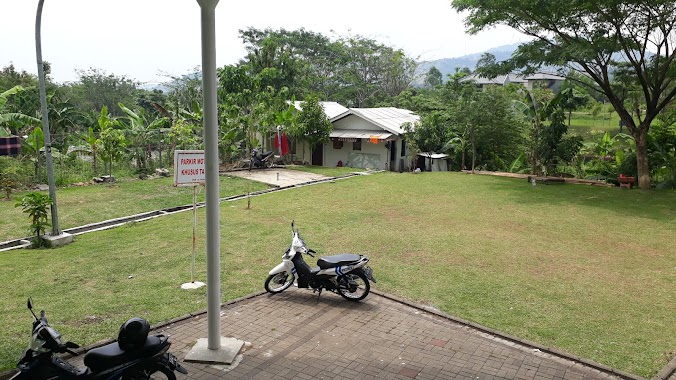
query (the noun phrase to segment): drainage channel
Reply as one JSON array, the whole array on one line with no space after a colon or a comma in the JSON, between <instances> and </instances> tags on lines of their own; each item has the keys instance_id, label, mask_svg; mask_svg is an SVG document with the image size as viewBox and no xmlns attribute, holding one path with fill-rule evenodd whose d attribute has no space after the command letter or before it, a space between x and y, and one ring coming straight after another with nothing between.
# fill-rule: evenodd
<instances>
[{"instance_id":1,"label":"drainage channel","mask_svg":"<svg viewBox=\"0 0 676 380\"><path fill-rule=\"evenodd\" d=\"M167 208L109 220L62 230L72 235L78 235L118 227L131 222L139 222L192 209L193 205L176 206ZM264 195L269 193L292 189L310 185L325 183L348 178L355 176L371 174L373 172L365 172L361 173L351 173L342 176L310 181L286 186L279 186L264 190L222 198L220 198L219 202L226 202L240 200L249 197ZM27 237L8 241L0 242L0 252L16 249L25 248L31 245L30 238ZM196 207L201 208L205 206L205 202L198 202Z\"/></svg>"}]
</instances>

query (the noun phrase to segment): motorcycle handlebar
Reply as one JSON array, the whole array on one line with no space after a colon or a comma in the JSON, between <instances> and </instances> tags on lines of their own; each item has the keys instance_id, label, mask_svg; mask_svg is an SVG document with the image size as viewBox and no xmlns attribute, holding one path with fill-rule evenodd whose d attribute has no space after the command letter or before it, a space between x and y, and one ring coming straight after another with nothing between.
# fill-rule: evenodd
<instances>
[{"instance_id":1,"label":"motorcycle handlebar","mask_svg":"<svg viewBox=\"0 0 676 380\"><path fill-rule=\"evenodd\" d=\"M307 252L310 256L314 258L315 257L314 254L315 253L317 252L311 249L308 249Z\"/></svg>"}]
</instances>

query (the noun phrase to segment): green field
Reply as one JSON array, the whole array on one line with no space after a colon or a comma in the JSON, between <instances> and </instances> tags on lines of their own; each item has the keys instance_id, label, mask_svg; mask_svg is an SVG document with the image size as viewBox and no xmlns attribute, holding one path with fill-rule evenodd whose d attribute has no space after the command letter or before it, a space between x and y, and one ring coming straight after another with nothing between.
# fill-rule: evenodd
<instances>
[{"instance_id":1,"label":"green field","mask_svg":"<svg viewBox=\"0 0 676 380\"><path fill-rule=\"evenodd\" d=\"M244 200L221 204L221 253L223 301L262 290L263 281L289 243L289 223L294 218L308 245L321 253L358 252L368 254L378 282L376 289L425 304L465 319L648 378L653 376L675 355L676 336L676 192L627 190L576 185L532 186L522 180L455 173L394 173L386 172L253 197L250 210ZM156 323L205 308L205 291L185 292L178 287L190 278L191 213L184 212L122 227L78 236L74 244L52 250L17 250L0 253L0 271L3 282L0 321L0 369L13 367L29 336L31 318L24 306L27 295L32 295L37 306L47 310L51 322L68 339L85 345L114 335L121 322L136 314ZM198 279L205 279L204 209L199 210Z\"/></svg>"},{"instance_id":2,"label":"green field","mask_svg":"<svg viewBox=\"0 0 676 380\"><path fill-rule=\"evenodd\" d=\"M115 183L76 187L57 188L57 198L60 228L65 229L102 221L170 207L192 204L193 200L192 187L173 187L173 178L166 177L149 180L123 179ZM0 199L0 242L30 236L28 216L22 213L21 208L14 207L17 199L27 192L15 193L10 200ZM266 185L241 179L236 177L221 176L219 188L221 198L269 188ZM204 188L200 186L197 198L198 202L203 202L205 197Z\"/></svg>"}]
</instances>

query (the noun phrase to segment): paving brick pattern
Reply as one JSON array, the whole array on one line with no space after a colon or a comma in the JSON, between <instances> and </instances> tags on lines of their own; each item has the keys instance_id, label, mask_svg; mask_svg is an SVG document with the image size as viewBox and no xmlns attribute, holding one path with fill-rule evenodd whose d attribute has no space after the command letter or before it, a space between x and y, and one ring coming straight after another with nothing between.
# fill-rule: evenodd
<instances>
[{"instance_id":1,"label":"paving brick pattern","mask_svg":"<svg viewBox=\"0 0 676 380\"><path fill-rule=\"evenodd\" d=\"M372 293L363 302L353 303L331 293L324 293L319 299L311 291L290 289L279 295L262 295L227 306L222 310L221 321L222 335L239 339L249 343L234 365L230 366L184 363L189 372L188 376L179 375L179 379L403 379L437 380L464 379L549 379L615 379L613 375L496 337ZM171 350L181 361L199 338L206 338L206 314L164 327L161 331L170 335L173 344Z\"/></svg>"}]
</instances>

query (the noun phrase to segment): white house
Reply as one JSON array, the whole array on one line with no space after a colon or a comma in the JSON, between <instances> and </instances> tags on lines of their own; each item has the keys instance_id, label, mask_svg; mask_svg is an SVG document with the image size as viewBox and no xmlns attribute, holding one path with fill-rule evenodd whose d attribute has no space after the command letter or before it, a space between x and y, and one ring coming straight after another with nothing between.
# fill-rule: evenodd
<instances>
[{"instance_id":1,"label":"white house","mask_svg":"<svg viewBox=\"0 0 676 380\"><path fill-rule=\"evenodd\" d=\"M406 146L404 138L404 125L409 123L413 126L420 122L420 117L411 111L392 107L374 108L345 108L334 102L320 102L333 126L329 142L314 149L309 160L305 159L313 165L324 166L342 166L397 171L407 171ZM297 156L301 153L297 146L296 151ZM309 149L305 146L300 148L304 151ZM296 108L300 109L300 104L296 104Z\"/></svg>"}]
</instances>

